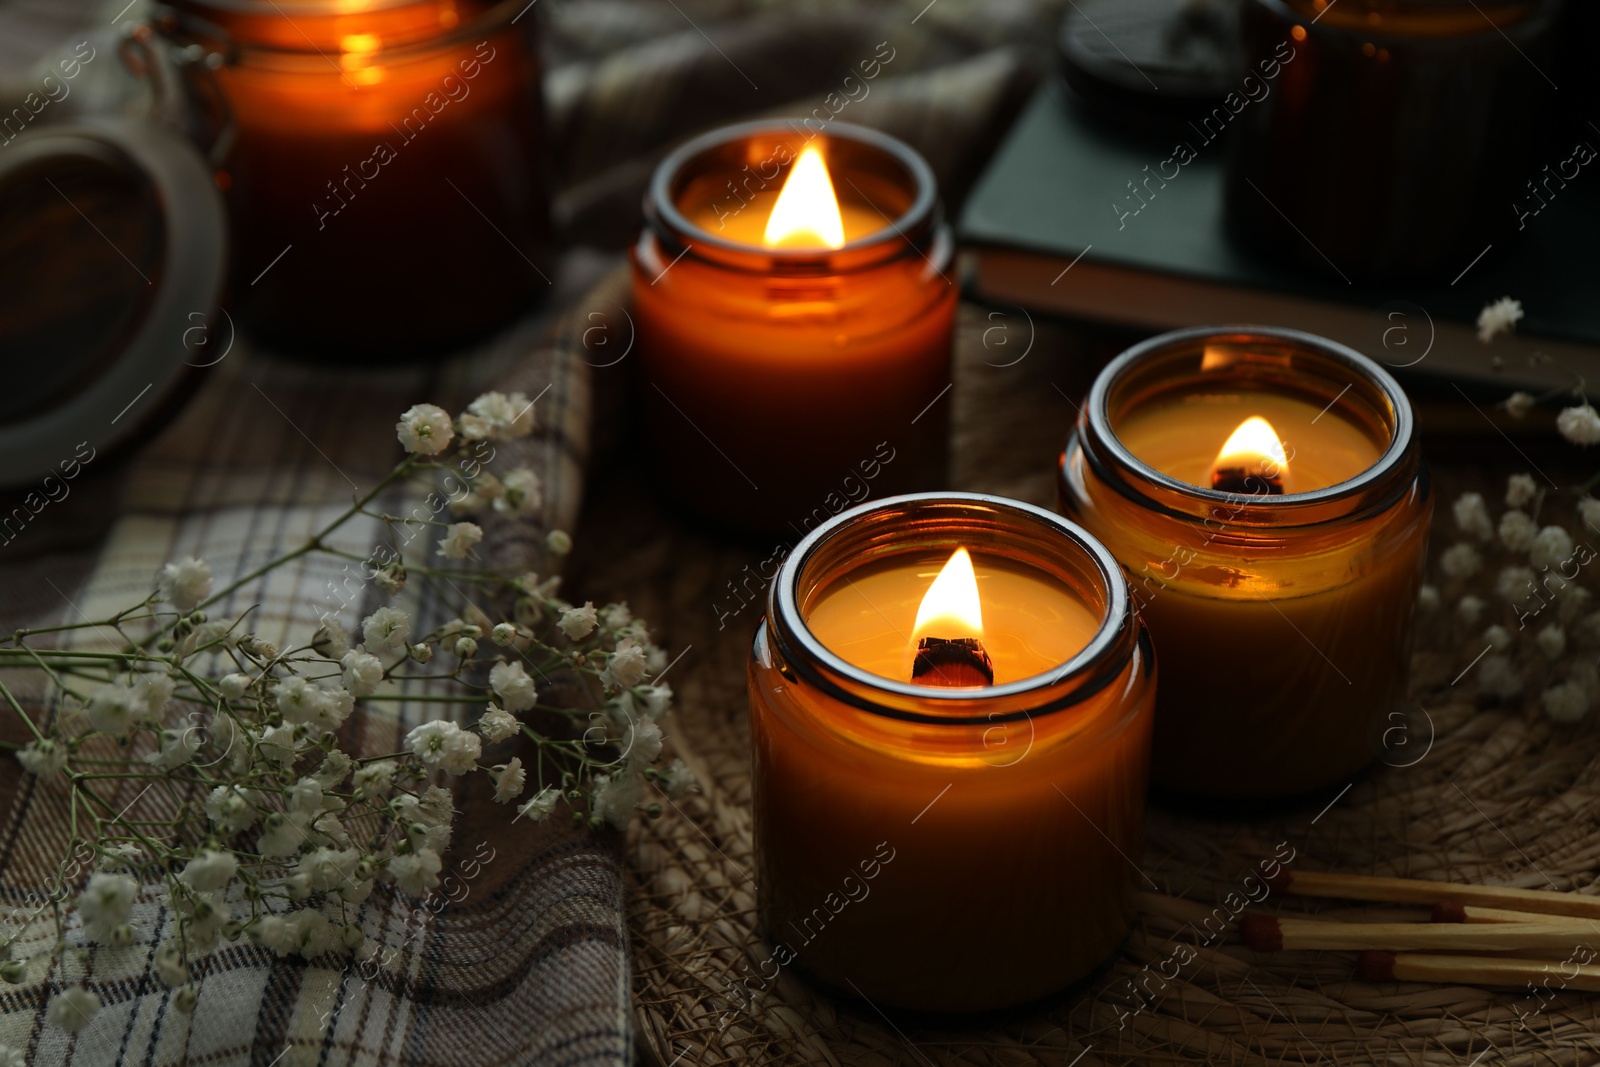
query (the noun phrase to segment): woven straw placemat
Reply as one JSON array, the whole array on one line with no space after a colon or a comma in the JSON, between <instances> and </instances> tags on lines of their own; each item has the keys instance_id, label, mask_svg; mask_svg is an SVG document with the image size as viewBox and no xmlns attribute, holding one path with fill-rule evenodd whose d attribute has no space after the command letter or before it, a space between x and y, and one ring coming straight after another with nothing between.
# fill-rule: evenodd
<instances>
[{"instance_id":1,"label":"woven straw placemat","mask_svg":"<svg viewBox=\"0 0 1600 1067\"><path fill-rule=\"evenodd\" d=\"M1154 805L1138 867L1146 880L1136 927L1112 963L1087 983L1028 1016L980 1028L934 1029L886 1019L868 1005L838 1000L788 968L752 1008L730 1013L726 990L770 955L756 931L745 666L760 607L754 604L718 625L717 602L727 609L727 583L771 554L768 546L729 543L664 513L626 456L597 473L578 542L582 551L573 585L587 597L626 598L680 659L666 677L679 694L669 741L699 777L701 789L632 831L629 915L633 954L636 1033L645 1061L668 1065L878 1065L1313 1064L1579 1064L1600 1062L1596 999L1579 994L1364 982L1353 977L1353 953L1255 953L1231 930L1210 939L1194 936L1261 863L1288 845L1299 868L1592 891L1600 856L1600 806L1594 769L1600 744L1593 717L1574 727L1554 725L1538 710L1537 687L1520 703L1482 705L1469 677L1452 685L1482 646L1437 620L1418 633L1407 742L1343 790L1267 816L1230 818ZM967 306L961 315L955 390L954 487L1053 504L1053 463L1095 366L1115 349L1006 313ZM1451 540L1449 500L1475 484L1496 500L1507 472L1524 467L1503 441L1491 437L1484 454L1502 449L1507 462L1490 486L1492 464L1435 454L1436 540ZM1339 904L1268 898L1264 907L1340 913Z\"/></svg>"}]
</instances>

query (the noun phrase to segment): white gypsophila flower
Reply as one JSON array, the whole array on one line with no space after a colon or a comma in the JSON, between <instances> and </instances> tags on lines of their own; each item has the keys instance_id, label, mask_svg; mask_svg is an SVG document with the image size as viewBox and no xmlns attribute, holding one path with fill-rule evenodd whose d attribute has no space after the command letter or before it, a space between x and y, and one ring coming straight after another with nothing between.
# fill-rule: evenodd
<instances>
[{"instance_id":1,"label":"white gypsophila flower","mask_svg":"<svg viewBox=\"0 0 1600 1067\"><path fill-rule=\"evenodd\" d=\"M1478 672L1480 685L1483 691L1502 700L1511 700L1522 692L1523 681L1509 657L1498 654L1485 656Z\"/></svg>"},{"instance_id":2,"label":"white gypsophila flower","mask_svg":"<svg viewBox=\"0 0 1600 1067\"><path fill-rule=\"evenodd\" d=\"M394 776L398 769L398 765L395 761L386 759L364 764L353 773L353 785L368 794L379 794L387 792L391 787Z\"/></svg>"},{"instance_id":3,"label":"white gypsophila flower","mask_svg":"<svg viewBox=\"0 0 1600 1067\"><path fill-rule=\"evenodd\" d=\"M232 916L223 892L196 894L193 900L179 905L186 915L187 919L185 930L189 944L203 952L208 951L215 947L219 935Z\"/></svg>"},{"instance_id":4,"label":"white gypsophila flower","mask_svg":"<svg viewBox=\"0 0 1600 1067\"><path fill-rule=\"evenodd\" d=\"M1501 404L1513 418L1524 418L1532 409L1537 400L1531 394L1521 391L1515 391Z\"/></svg>"},{"instance_id":5,"label":"white gypsophila flower","mask_svg":"<svg viewBox=\"0 0 1600 1067\"><path fill-rule=\"evenodd\" d=\"M101 846L98 864L100 869L111 871L132 869L142 864L146 860L143 851L136 845L124 843Z\"/></svg>"},{"instance_id":6,"label":"white gypsophila flower","mask_svg":"<svg viewBox=\"0 0 1600 1067\"><path fill-rule=\"evenodd\" d=\"M442 865L439 855L431 849L423 849L412 853L395 856L388 861L386 872L398 888L411 895L420 897L437 886Z\"/></svg>"},{"instance_id":7,"label":"white gypsophila flower","mask_svg":"<svg viewBox=\"0 0 1600 1067\"><path fill-rule=\"evenodd\" d=\"M180 656L186 658L202 651L213 651L232 647L236 642L230 623L220 620L209 620L198 625L179 647Z\"/></svg>"},{"instance_id":8,"label":"white gypsophila flower","mask_svg":"<svg viewBox=\"0 0 1600 1067\"><path fill-rule=\"evenodd\" d=\"M1588 609L1592 594L1585 588L1569 583L1558 591L1559 606L1558 613L1562 622L1569 624L1580 618Z\"/></svg>"},{"instance_id":9,"label":"white gypsophila flower","mask_svg":"<svg viewBox=\"0 0 1600 1067\"><path fill-rule=\"evenodd\" d=\"M491 502L495 511L514 517L527 517L536 513L541 507L543 502L541 482L535 472L524 466L507 473L502 480L502 493Z\"/></svg>"},{"instance_id":10,"label":"white gypsophila flower","mask_svg":"<svg viewBox=\"0 0 1600 1067\"><path fill-rule=\"evenodd\" d=\"M658 780L661 787L671 799L681 799L694 783L694 777L682 760L674 760L672 764L662 771Z\"/></svg>"},{"instance_id":11,"label":"white gypsophila flower","mask_svg":"<svg viewBox=\"0 0 1600 1067\"><path fill-rule=\"evenodd\" d=\"M1498 526L1498 537L1503 546L1513 552L1526 552L1531 548L1538 529L1537 525L1528 513L1518 510L1510 510L1503 514Z\"/></svg>"},{"instance_id":12,"label":"white gypsophila flower","mask_svg":"<svg viewBox=\"0 0 1600 1067\"><path fill-rule=\"evenodd\" d=\"M307 828L310 821L309 816L298 813L273 812L267 816L263 824L262 831L257 840L257 853L268 858L294 855L308 840Z\"/></svg>"},{"instance_id":13,"label":"white gypsophila flower","mask_svg":"<svg viewBox=\"0 0 1600 1067\"><path fill-rule=\"evenodd\" d=\"M76 1034L88 1026L101 1006L100 1000L93 992L81 987L68 987L52 997L47 1008L47 1020L70 1034Z\"/></svg>"},{"instance_id":14,"label":"white gypsophila flower","mask_svg":"<svg viewBox=\"0 0 1600 1067\"><path fill-rule=\"evenodd\" d=\"M396 563L390 563L374 573L372 580L390 594L398 594L405 588L408 572L402 564Z\"/></svg>"},{"instance_id":15,"label":"white gypsophila flower","mask_svg":"<svg viewBox=\"0 0 1600 1067\"><path fill-rule=\"evenodd\" d=\"M359 851L352 849L339 850L327 848L318 848L301 857L296 869L297 873L304 876L313 890L325 891L335 888L350 879L361 857Z\"/></svg>"},{"instance_id":16,"label":"white gypsophila flower","mask_svg":"<svg viewBox=\"0 0 1600 1067\"><path fill-rule=\"evenodd\" d=\"M312 723L321 729L327 731L337 730L354 710L354 696L343 687L335 685L318 691L312 707Z\"/></svg>"},{"instance_id":17,"label":"white gypsophila flower","mask_svg":"<svg viewBox=\"0 0 1600 1067\"><path fill-rule=\"evenodd\" d=\"M519 758L514 757L508 763L495 766L489 771L489 775L495 786L494 801L504 805L522 794L525 787L526 773Z\"/></svg>"},{"instance_id":18,"label":"white gypsophila flower","mask_svg":"<svg viewBox=\"0 0 1600 1067\"><path fill-rule=\"evenodd\" d=\"M508 647L514 643L518 635L517 627L510 623L503 622L494 626L490 634L492 643L501 647Z\"/></svg>"},{"instance_id":19,"label":"white gypsophila flower","mask_svg":"<svg viewBox=\"0 0 1600 1067\"><path fill-rule=\"evenodd\" d=\"M1531 568L1519 566L1509 566L1501 569L1496 578L1496 594L1507 600L1517 600L1527 595L1534 587L1534 573Z\"/></svg>"},{"instance_id":20,"label":"white gypsophila flower","mask_svg":"<svg viewBox=\"0 0 1600 1067\"><path fill-rule=\"evenodd\" d=\"M499 478L487 471L482 471L470 480L470 491L450 499L450 511L456 515L477 515L491 509L494 501L503 495L504 487Z\"/></svg>"},{"instance_id":21,"label":"white gypsophila flower","mask_svg":"<svg viewBox=\"0 0 1600 1067\"><path fill-rule=\"evenodd\" d=\"M1477 319L1478 339L1484 343L1488 343L1498 336L1511 333L1517 322L1525 316L1521 303L1509 297L1503 297L1484 306Z\"/></svg>"},{"instance_id":22,"label":"white gypsophila flower","mask_svg":"<svg viewBox=\"0 0 1600 1067\"><path fill-rule=\"evenodd\" d=\"M208 849L201 852L188 862L178 877L198 892L206 892L224 889L238 871L238 861L233 853Z\"/></svg>"},{"instance_id":23,"label":"white gypsophila flower","mask_svg":"<svg viewBox=\"0 0 1600 1067\"><path fill-rule=\"evenodd\" d=\"M378 657L362 650L351 650L344 655L340 661L343 669L342 678L345 688L356 697L364 697L376 692L383 679L384 667Z\"/></svg>"},{"instance_id":24,"label":"white gypsophila flower","mask_svg":"<svg viewBox=\"0 0 1600 1067\"><path fill-rule=\"evenodd\" d=\"M644 714L652 718L659 718L670 710L673 692L668 683L639 687L636 691L638 698L643 705Z\"/></svg>"},{"instance_id":25,"label":"white gypsophila flower","mask_svg":"<svg viewBox=\"0 0 1600 1067\"><path fill-rule=\"evenodd\" d=\"M248 791L237 785L219 785L210 792L204 805L207 816L217 828L231 834L248 828L255 823L259 815L256 803L260 796L252 790Z\"/></svg>"},{"instance_id":26,"label":"white gypsophila flower","mask_svg":"<svg viewBox=\"0 0 1600 1067\"><path fill-rule=\"evenodd\" d=\"M86 711L90 724L94 730L119 738L127 737L136 723L136 717L143 712L143 703L137 701L131 690L124 684L118 682L101 687L91 695Z\"/></svg>"},{"instance_id":27,"label":"white gypsophila flower","mask_svg":"<svg viewBox=\"0 0 1600 1067\"><path fill-rule=\"evenodd\" d=\"M1600 442L1600 413L1586 403L1581 405L1567 408L1561 411L1557 418L1557 429L1564 438L1572 443L1585 446Z\"/></svg>"},{"instance_id":28,"label":"white gypsophila flower","mask_svg":"<svg viewBox=\"0 0 1600 1067\"><path fill-rule=\"evenodd\" d=\"M1565 630L1558 624L1550 624L1538 631L1535 637L1535 643L1539 650L1548 658L1552 660L1559 659L1565 652L1567 643Z\"/></svg>"},{"instance_id":29,"label":"white gypsophila flower","mask_svg":"<svg viewBox=\"0 0 1600 1067\"><path fill-rule=\"evenodd\" d=\"M332 951L341 941L331 921L319 911L313 908L302 908L293 913L288 920L288 937L298 955L306 959L314 959Z\"/></svg>"},{"instance_id":30,"label":"white gypsophila flower","mask_svg":"<svg viewBox=\"0 0 1600 1067\"><path fill-rule=\"evenodd\" d=\"M248 927L249 936L258 944L273 951L281 957L293 951L290 928L287 920L280 915L264 914Z\"/></svg>"},{"instance_id":31,"label":"white gypsophila flower","mask_svg":"<svg viewBox=\"0 0 1600 1067\"><path fill-rule=\"evenodd\" d=\"M1479 597L1470 594L1462 597L1456 606L1456 615L1459 621L1468 626L1475 626L1481 619L1484 610L1487 606L1487 602Z\"/></svg>"},{"instance_id":32,"label":"white gypsophila flower","mask_svg":"<svg viewBox=\"0 0 1600 1067\"><path fill-rule=\"evenodd\" d=\"M160 596L172 604L178 611L186 613L193 610L211 594L213 585L212 574L208 563L192 556L178 562L165 564L159 573L157 587Z\"/></svg>"},{"instance_id":33,"label":"white gypsophila flower","mask_svg":"<svg viewBox=\"0 0 1600 1067\"><path fill-rule=\"evenodd\" d=\"M478 720L477 729L487 743L493 744L507 739L520 732L520 724L514 716L495 705L491 704Z\"/></svg>"},{"instance_id":34,"label":"white gypsophila flower","mask_svg":"<svg viewBox=\"0 0 1600 1067\"><path fill-rule=\"evenodd\" d=\"M354 765L350 757L338 749L333 749L327 753L317 770L311 777L325 791L333 790L349 775Z\"/></svg>"},{"instance_id":35,"label":"white gypsophila flower","mask_svg":"<svg viewBox=\"0 0 1600 1067\"><path fill-rule=\"evenodd\" d=\"M52 776L65 768L68 760L68 751L66 746L51 739L44 739L30 742L15 753L17 760L28 772L41 777Z\"/></svg>"},{"instance_id":36,"label":"white gypsophila flower","mask_svg":"<svg viewBox=\"0 0 1600 1067\"><path fill-rule=\"evenodd\" d=\"M509 440L525 437L532 433L535 422L533 404L521 391L508 395L492 390L480 396L471 403L461 417L462 437L468 440Z\"/></svg>"},{"instance_id":37,"label":"white gypsophila flower","mask_svg":"<svg viewBox=\"0 0 1600 1067\"><path fill-rule=\"evenodd\" d=\"M1430 613L1439 610L1442 600L1439 590L1435 586L1423 584L1418 590L1417 603L1419 610Z\"/></svg>"},{"instance_id":38,"label":"white gypsophila flower","mask_svg":"<svg viewBox=\"0 0 1600 1067\"><path fill-rule=\"evenodd\" d=\"M572 551L573 541L570 535L564 531L558 529L549 531L545 538L546 547L551 553L557 556L566 556Z\"/></svg>"},{"instance_id":39,"label":"white gypsophila flower","mask_svg":"<svg viewBox=\"0 0 1600 1067\"><path fill-rule=\"evenodd\" d=\"M1458 528L1464 535L1482 542L1493 541L1495 534L1494 525L1483 496L1477 492L1462 493L1453 503L1452 510Z\"/></svg>"},{"instance_id":40,"label":"white gypsophila flower","mask_svg":"<svg viewBox=\"0 0 1600 1067\"><path fill-rule=\"evenodd\" d=\"M1496 652L1505 652L1513 645L1513 636L1507 628L1498 624L1488 626L1481 636L1484 641Z\"/></svg>"},{"instance_id":41,"label":"white gypsophila flower","mask_svg":"<svg viewBox=\"0 0 1600 1067\"><path fill-rule=\"evenodd\" d=\"M1580 721L1588 714L1591 704L1590 697L1581 684L1569 681L1548 688L1543 692L1541 699L1546 714L1552 721L1563 724L1570 724Z\"/></svg>"},{"instance_id":42,"label":"white gypsophila flower","mask_svg":"<svg viewBox=\"0 0 1600 1067\"><path fill-rule=\"evenodd\" d=\"M437 542L439 553L448 559L455 560L466 560L472 548L482 541L484 533L481 527L472 522L457 522L449 525L446 530L446 536Z\"/></svg>"},{"instance_id":43,"label":"white gypsophila flower","mask_svg":"<svg viewBox=\"0 0 1600 1067\"><path fill-rule=\"evenodd\" d=\"M94 941L109 942L113 928L128 921L139 887L133 879L121 874L95 873L90 878L78 901L79 914L84 923L86 932Z\"/></svg>"},{"instance_id":44,"label":"white gypsophila flower","mask_svg":"<svg viewBox=\"0 0 1600 1067\"><path fill-rule=\"evenodd\" d=\"M173 770L191 762L202 745L203 739L197 728L190 727L181 729L165 729L161 731L158 751L145 755L144 761L163 771Z\"/></svg>"},{"instance_id":45,"label":"white gypsophila flower","mask_svg":"<svg viewBox=\"0 0 1600 1067\"><path fill-rule=\"evenodd\" d=\"M251 676L241 673L230 673L222 678L218 683L218 688L227 700L238 700L244 697L252 682Z\"/></svg>"},{"instance_id":46,"label":"white gypsophila flower","mask_svg":"<svg viewBox=\"0 0 1600 1067\"><path fill-rule=\"evenodd\" d=\"M647 665L645 648L632 638L626 638L618 643L616 650L608 659L606 665L600 673L601 682L610 687L628 689L642 681Z\"/></svg>"},{"instance_id":47,"label":"white gypsophila flower","mask_svg":"<svg viewBox=\"0 0 1600 1067\"><path fill-rule=\"evenodd\" d=\"M1530 547L1530 563L1535 568L1553 568L1565 561L1572 555L1574 548L1574 540L1564 528L1556 525L1549 525L1539 530Z\"/></svg>"},{"instance_id":48,"label":"white gypsophila flower","mask_svg":"<svg viewBox=\"0 0 1600 1067\"><path fill-rule=\"evenodd\" d=\"M1461 579L1470 578L1481 570L1483 562L1477 550L1470 544L1462 542L1451 546L1442 552L1439 559L1440 570L1448 577Z\"/></svg>"},{"instance_id":49,"label":"white gypsophila flower","mask_svg":"<svg viewBox=\"0 0 1600 1067\"><path fill-rule=\"evenodd\" d=\"M607 631L618 631L630 625L634 620L629 605L625 602L611 603L602 608L599 613L601 624Z\"/></svg>"},{"instance_id":50,"label":"white gypsophila flower","mask_svg":"<svg viewBox=\"0 0 1600 1067\"><path fill-rule=\"evenodd\" d=\"M639 775L631 771L623 771L613 776L601 775L594 778L593 814L617 829L625 828L642 794L643 782Z\"/></svg>"},{"instance_id":51,"label":"white gypsophila flower","mask_svg":"<svg viewBox=\"0 0 1600 1067\"><path fill-rule=\"evenodd\" d=\"M457 775L465 773L473 768L481 751L481 739L475 734L462 730L456 723L444 720L435 720L416 727L408 733L405 743L424 764Z\"/></svg>"},{"instance_id":52,"label":"white gypsophila flower","mask_svg":"<svg viewBox=\"0 0 1600 1067\"><path fill-rule=\"evenodd\" d=\"M500 697L503 707L509 712L518 712L532 709L537 701L537 692L534 682L528 675L520 662L495 663L490 672L490 688Z\"/></svg>"},{"instance_id":53,"label":"white gypsophila flower","mask_svg":"<svg viewBox=\"0 0 1600 1067\"><path fill-rule=\"evenodd\" d=\"M639 769L656 761L659 757L662 748L663 738L658 724L651 719L647 718L632 723L622 744L629 768Z\"/></svg>"},{"instance_id":54,"label":"white gypsophila flower","mask_svg":"<svg viewBox=\"0 0 1600 1067\"><path fill-rule=\"evenodd\" d=\"M279 725L263 729L256 738L256 746L262 755L283 767L287 767L293 763L295 758L294 735L293 727L288 725Z\"/></svg>"},{"instance_id":55,"label":"white gypsophila flower","mask_svg":"<svg viewBox=\"0 0 1600 1067\"><path fill-rule=\"evenodd\" d=\"M287 811L293 814L303 814L307 816L314 816L328 809L329 805L325 803L323 787L316 779L308 776L299 779L285 790L285 806Z\"/></svg>"},{"instance_id":56,"label":"white gypsophila flower","mask_svg":"<svg viewBox=\"0 0 1600 1067\"><path fill-rule=\"evenodd\" d=\"M134 700L143 704L145 710L152 716L159 716L177 689L176 681L170 675L150 673L132 675L129 681Z\"/></svg>"},{"instance_id":57,"label":"white gypsophila flower","mask_svg":"<svg viewBox=\"0 0 1600 1067\"><path fill-rule=\"evenodd\" d=\"M433 404L417 404L407 410L396 425L397 437L406 451L422 455L437 455L447 448L454 436L450 415L443 409Z\"/></svg>"},{"instance_id":58,"label":"white gypsophila flower","mask_svg":"<svg viewBox=\"0 0 1600 1067\"><path fill-rule=\"evenodd\" d=\"M1585 495L1577 502L1577 510L1584 523L1592 528L1600 530L1600 498Z\"/></svg>"},{"instance_id":59,"label":"white gypsophila flower","mask_svg":"<svg viewBox=\"0 0 1600 1067\"><path fill-rule=\"evenodd\" d=\"M1506 505L1513 508L1520 508L1534 501L1538 495L1538 487L1531 475L1523 472L1509 476L1505 500Z\"/></svg>"},{"instance_id":60,"label":"white gypsophila flower","mask_svg":"<svg viewBox=\"0 0 1600 1067\"><path fill-rule=\"evenodd\" d=\"M335 616L324 615L311 643L313 650L323 657L336 661L340 660L352 647L349 633Z\"/></svg>"},{"instance_id":61,"label":"white gypsophila flower","mask_svg":"<svg viewBox=\"0 0 1600 1067\"><path fill-rule=\"evenodd\" d=\"M190 972L184 958L182 946L176 940L169 940L158 947L154 955L153 968L159 980L169 988L174 988L182 985L189 980Z\"/></svg>"},{"instance_id":62,"label":"white gypsophila flower","mask_svg":"<svg viewBox=\"0 0 1600 1067\"><path fill-rule=\"evenodd\" d=\"M541 821L551 814L561 799L560 791L552 787L545 787L518 808L518 817L526 817L535 822Z\"/></svg>"},{"instance_id":63,"label":"white gypsophila flower","mask_svg":"<svg viewBox=\"0 0 1600 1067\"><path fill-rule=\"evenodd\" d=\"M410 630L410 618L404 611L384 605L363 620L364 649L376 651L386 651L404 647Z\"/></svg>"},{"instance_id":64,"label":"white gypsophila flower","mask_svg":"<svg viewBox=\"0 0 1600 1067\"><path fill-rule=\"evenodd\" d=\"M562 611L557 624L565 636L575 641L584 639L594 632L597 626L597 612L591 602L586 602L583 606L568 608Z\"/></svg>"},{"instance_id":65,"label":"white gypsophila flower","mask_svg":"<svg viewBox=\"0 0 1600 1067\"><path fill-rule=\"evenodd\" d=\"M285 721L293 723L305 723L314 719L315 707L320 691L316 685L298 676L289 676L272 687L271 694Z\"/></svg>"}]
</instances>

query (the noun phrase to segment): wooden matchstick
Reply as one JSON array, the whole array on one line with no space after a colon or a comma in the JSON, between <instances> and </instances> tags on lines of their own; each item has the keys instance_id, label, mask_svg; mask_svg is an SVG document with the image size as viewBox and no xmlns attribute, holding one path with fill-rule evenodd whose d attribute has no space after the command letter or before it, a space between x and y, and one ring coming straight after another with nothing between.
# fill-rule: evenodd
<instances>
[{"instance_id":1,"label":"wooden matchstick","mask_svg":"<svg viewBox=\"0 0 1600 1067\"><path fill-rule=\"evenodd\" d=\"M1364 951L1358 959L1357 974L1367 981L1404 981L1491 986L1524 990L1530 985L1557 990L1600 991L1600 965L1567 964L1510 958Z\"/></svg>"},{"instance_id":2,"label":"wooden matchstick","mask_svg":"<svg viewBox=\"0 0 1600 1067\"><path fill-rule=\"evenodd\" d=\"M1276 891L1293 895L1393 903L1431 905L1449 902L1551 915L1560 915L1600 919L1600 897L1553 891L1330 873L1283 871L1269 882Z\"/></svg>"},{"instance_id":3,"label":"wooden matchstick","mask_svg":"<svg viewBox=\"0 0 1600 1067\"><path fill-rule=\"evenodd\" d=\"M1581 918L1468 905L1452 902L1443 902L1433 908L1432 921L1438 923L1549 923L1557 921L1569 924L1575 929L1588 931L1600 937L1600 921Z\"/></svg>"},{"instance_id":4,"label":"wooden matchstick","mask_svg":"<svg viewBox=\"0 0 1600 1067\"><path fill-rule=\"evenodd\" d=\"M1247 915L1239 921L1239 930L1247 946L1262 952L1305 949L1357 950L1362 949L1408 950L1499 951L1574 947L1587 933L1570 922L1469 924L1395 923L1339 923L1277 918L1269 915Z\"/></svg>"}]
</instances>

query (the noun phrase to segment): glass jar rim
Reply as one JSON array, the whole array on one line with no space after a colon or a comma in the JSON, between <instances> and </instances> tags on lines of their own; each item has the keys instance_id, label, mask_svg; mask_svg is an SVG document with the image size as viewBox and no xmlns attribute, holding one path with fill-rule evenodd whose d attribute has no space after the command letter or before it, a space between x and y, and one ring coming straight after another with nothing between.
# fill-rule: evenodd
<instances>
[{"instance_id":1,"label":"glass jar rim","mask_svg":"<svg viewBox=\"0 0 1600 1067\"><path fill-rule=\"evenodd\" d=\"M1276 517L1275 524L1295 513L1318 514L1340 504L1354 504L1384 488L1418 451L1415 422L1410 403L1397 381L1375 362L1350 347L1306 332L1284 328L1246 325L1197 327L1168 332L1138 343L1117 356L1098 374L1079 420L1096 447L1084 449L1090 461L1103 471L1102 447L1114 463L1173 499L1212 508L1224 507ZM1311 491L1274 495L1232 493L1197 485L1162 472L1136 456L1113 430L1110 405L1114 390L1140 363L1207 340L1228 341L1246 345L1256 341L1296 347L1308 355L1338 364L1366 379L1386 399L1392 421L1389 442L1373 464L1354 477Z\"/></svg>"},{"instance_id":2,"label":"glass jar rim","mask_svg":"<svg viewBox=\"0 0 1600 1067\"><path fill-rule=\"evenodd\" d=\"M912 238L924 231L936 230L941 245L949 245L939 218L937 182L930 166L911 145L886 133L846 122L834 122L804 138L806 143L818 137L836 139L885 154L908 173L913 187L909 204L897 218L887 220L884 227L851 240L836 249L756 247L719 236L693 222L676 204L677 183L692 163L737 142L771 134L796 135L804 119L751 121L720 127L687 140L663 158L655 170L645 196L644 211L647 228L672 251L682 255L693 251L721 265L756 271L791 270L802 273L870 265L905 254L899 244L916 251ZM941 247L934 255L946 259L951 250Z\"/></svg>"},{"instance_id":3,"label":"glass jar rim","mask_svg":"<svg viewBox=\"0 0 1600 1067\"><path fill-rule=\"evenodd\" d=\"M1297 11L1292 0L1253 0L1258 4L1272 9L1277 16L1292 23L1314 26L1318 33L1366 41L1374 39L1374 29L1369 26L1347 26L1332 20L1319 24L1321 14L1312 15ZM1540 26L1552 20L1561 0L1498 0L1493 6L1527 8L1525 13L1503 26L1489 18L1480 8L1476 13L1484 16L1481 33L1504 32L1509 29L1524 31L1528 25ZM1479 7L1470 0L1402 0L1402 4L1411 8L1405 13L1411 17L1427 17L1431 12L1465 10ZM1378 33L1376 38L1390 42L1402 42L1411 47L1425 47L1459 41L1463 34L1434 37L1390 30L1388 34ZM1323 12L1333 9L1332 3Z\"/></svg>"},{"instance_id":4,"label":"glass jar rim","mask_svg":"<svg viewBox=\"0 0 1600 1067\"><path fill-rule=\"evenodd\" d=\"M330 69L328 55L309 40L303 49L256 41L240 41L236 35L195 13L180 8L169 1L157 5L151 22L166 33L174 29L186 31L186 38L203 44L222 57L224 65L237 65L247 57L258 56L277 63L312 62L329 73L343 74L336 66ZM371 53L373 60L393 65L426 56L487 31L496 32L520 18L527 0L500 0L466 17L453 27L401 39L393 45ZM265 0L203 0L208 5L236 14L256 14L254 8ZM426 5L427 0L375 0L373 7L362 13L381 12ZM314 13L325 17L344 14L334 10ZM279 4L267 3L275 9Z\"/></svg>"},{"instance_id":5,"label":"glass jar rim","mask_svg":"<svg viewBox=\"0 0 1600 1067\"><path fill-rule=\"evenodd\" d=\"M790 552L769 589L767 616L771 634L785 665L836 700L878 716L929 725L960 727L998 725L1051 713L1077 704L1110 685L1122 672L1136 647L1145 647L1149 664L1147 637L1132 610L1132 602L1121 567L1105 546L1075 523L1037 506L995 495L943 491L902 495L864 502L817 527ZM972 688L950 689L899 682L854 665L829 649L812 631L800 609L799 584L806 569L822 549L852 529L864 530L876 515L941 508L964 509L976 516L985 512L1031 523L1042 531L1061 536L1090 563L1105 600L1098 628L1087 644L1066 661L1048 671L1004 684ZM980 712L981 704L1017 699L1040 693L1053 693L1043 704L1008 712ZM896 703L972 706L976 714L926 714Z\"/></svg>"}]
</instances>

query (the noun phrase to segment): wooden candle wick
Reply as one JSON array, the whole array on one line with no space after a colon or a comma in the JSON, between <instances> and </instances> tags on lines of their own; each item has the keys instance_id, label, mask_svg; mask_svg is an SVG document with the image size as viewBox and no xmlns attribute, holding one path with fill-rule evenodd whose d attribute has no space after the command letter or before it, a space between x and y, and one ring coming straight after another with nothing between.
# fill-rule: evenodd
<instances>
[{"instance_id":1,"label":"wooden candle wick","mask_svg":"<svg viewBox=\"0 0 1600 1067\"><path fill-rule=\"evenodd\" d=\"M912 681L928 686L958 688L992 686L994 677L992 662L980 639L972 638L946 639L925 637L919 641L911 672Z\"/></svg>"},{"instance_id":2,"label":"wooden candle wick","mask_svg":"<svg viewBox=\"0 0 1600 1067\"><path fill-rule=\"evenodd\" d=\"M1281 475L1269 475L1258 467L1231 466L1214 468L1211 477L1212 489L1226 493L1256 495L1284 495L1284 484Z\"/></svg>"}]
</instances>

